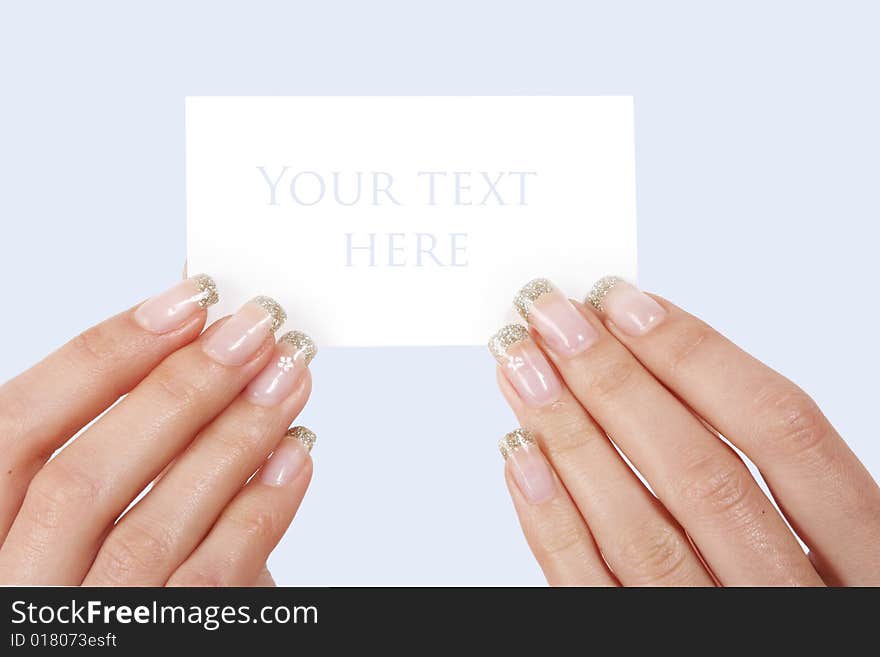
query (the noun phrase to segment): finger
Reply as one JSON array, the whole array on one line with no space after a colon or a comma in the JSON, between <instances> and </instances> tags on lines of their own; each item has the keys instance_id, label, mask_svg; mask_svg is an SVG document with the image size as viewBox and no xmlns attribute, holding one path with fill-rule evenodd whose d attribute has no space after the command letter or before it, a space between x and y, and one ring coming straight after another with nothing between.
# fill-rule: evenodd
<instances>
[{"instance_id":1,"label":"finger","mask_svg":"<svg viewBox=\"0 0 880 657\"><path fill-rule=\"evenodd\" d=\"M201 432L193 442L175 461L169 470L136 505L122 517L104 541L84 581L85 585L161 586L204 538L223 509L278 443L278 437L287 429L306 403L310 390L311 379L307 368L315 349L311 340L300 332L290 332L279 339L272 358L243 394Z\"/></svg>"},{"instance_id":2,"label":"finger","mask_svg":"<svg viewBox=\"0 0 880 657\"><path fill-rule=\"evenodd\" d=\"M259 587L277 587L276 583L268 568L264 565L263 569L257 577L256 581L254 582L254 586Z\"/></svg>"},{"instance_id":3,"label":"finger","mask_svg":"<svg viewBox=\"0 0 880 657\"><path fill-rule=\"evenodd\" d=\"M746 353L703 322L663 299L650 297L628 284L614 279L603 286L604 295L597 304L604 313L609 329L657 378L756 463L798 534L808 545L827 582L837 584L880 584L880 492L880 487L813 402L800 388Z\"/></svg>"},{"instance_id":4,"label":"finger","mask_svg":"<svg viewBox=\"0 0 880 657\"><path fill-rule=\"evenodd\" d=\"M616 586L617 582L605 565L591 534L574 504L543 455L532 434L525 429L518 429L506 435L498 444L505 461L505 479L525 537L550 586Z\"/></svg>"},{"instance_id":5,"label":"finger","mask_svg":"<svg viewBox=\"0 0 880 657\"><path fill-rule=\"evenodd\" d=\"M556 403L545 409L534 409L524 404L503 374L498 371L499 386L521 424L532 432L581 513L603 557L618 580L625 586L713 586L714 582L682 529L630 469L602 431L566 389Z\"/></svg>"},{"instance_id":6,"label":"finger","mask_svg":"<svg viewBox=\"0 0 880 657\"><path fill-rule=\"evenodd\" d=\"M205 308L219 300L213 280L203 274L178 283L169 290L89 329L33 367L0 387L0 473L0 541L2 541L20 506L29 482L57 448L139 382L165 357L196 338L204 325L206 315Z\"/></svg>"},{"instance_id":7,"label":"finger","mask_svg":"<svg viewBox=\"0 0 880 657\"><path fill-rule=\"evenodd\" d=\"M536 341L549 356L568 388L647 480L656 495L687 532L717 578L724 584L767 585L821 585L821 581L792 533L736 454L712 433L662 385L605 329L598 317L579 304L573 306L578 313L561 316L559 294L545 281L546 290L538 289L526 317L536 331ZM574 352L550 346L554 339L551 324L559 334L588 336ZM525 350L514 345L514 355ZM521 377L510 375L514 384Z\"/></svg>"},{"instance_id":8,"label":"finger","mask_svg":"<svg viewBox=\"0 0 880 657\"><path fill-rule=\"evenodd\" d=\"M0 551L0 581L16 581L23 584L80 584L97 551L98 539L129 504L184 446L237 396L245 385L264 367L274 348L271 334L283 320L283 313L275 302L261 298L244 305L234 316L212 326L200 339L169 356L127 396L42 469L32 480L21 508Z\"/></svg>"},{"instance_id":9,"label":"finger","mask_svg":"<svg viewBox=\"0 0 880 657\"><path fill-rule=\"evenodd\" d=\"M247 586L252 584L260 573L268 557L292 521L308 486L312 472L312 463L309 453L315 441L314 433L303 427L295 427L278 445L264 466L229 504L209 534L193 553L168 580L168 586Z\"/></svg>"}]
</instances>

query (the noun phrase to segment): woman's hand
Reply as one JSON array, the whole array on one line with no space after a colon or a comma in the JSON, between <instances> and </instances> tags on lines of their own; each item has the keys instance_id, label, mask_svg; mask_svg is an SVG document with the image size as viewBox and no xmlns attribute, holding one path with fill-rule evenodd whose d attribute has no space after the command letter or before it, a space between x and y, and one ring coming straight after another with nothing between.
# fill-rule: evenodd
<instances>
[{"instance_id":1,"label":"woman's hand","mask_svg":"<svg viewBox=\"0 0 880 657\"><path fill-rule=\"evenodd\" d=\"M596 284L585 305L569 301L545 279L534 280L519 293L514 303L531 327L507 326L489 344L499 363L499 385L523 427L501 440L509 490L528 541L549 582L555 585L880 585L880 488L805 392L740 349L699 320L661 298L649 296L617 278L605 278ZM718 434L744 452L759 468L783 513L765 495L740 458ZM625 462L618 450L636 467L656 497ZM811 550L805 555L789 525Z\"/></svg>"},{"instance_id":2,"label":"woman's hand","mask_svg":"<svg viewBox=\"0 0 880 657\"><path fill-rule=\"evenodd\" d=\"M273 335L287 318L278 303L259 296L232 316L216 322L202 335L207 306L217 301L216 287L208 276L194 276L158 296L93 327L0 389L0 583L35 585L272 585L265 560L290 523L309 484L312 468L309 452L315 435L303 427L287 430L308 399L311 383L308 365L316 350L310 338L299 332L286 333L276 344ZM51 455L89 422L91 426L50 460ZM128 508L151 481L149 492Z\"/></svg>"}]
</instances>

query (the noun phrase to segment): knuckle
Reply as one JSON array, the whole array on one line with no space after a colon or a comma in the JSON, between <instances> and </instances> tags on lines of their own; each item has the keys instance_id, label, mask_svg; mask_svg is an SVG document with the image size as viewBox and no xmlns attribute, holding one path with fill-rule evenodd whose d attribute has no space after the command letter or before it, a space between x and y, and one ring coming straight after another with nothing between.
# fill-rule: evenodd
<instances>
[{"instance_id":1,"label":"knuckle","mask_svg":"<svg viewBox=\"0 0 880 657\"><path fill-rule=\"evenodd\" d=\"M230 513L228 520L234 529L243 534L249 540L261 544L275 541L282 534L285 528L285 524L279 512L271 508L249 508L245 510Z\"/></svg>"},{"instance_id":2,"label":"knuckle","mask_svg":"<svg viewBox=\"0 0 880 657\"><path fill-rule=\"evenodd\" d=\"M556 532L550 535L545 535L541 545L542 552L548 557L560 557L581 548L582 536L576 531L572 529L562 527Z\"/></svg>"},{"instance_id":3,"label":"knuckle","mask_svg":"<svg viewBox=\"0 0 880 657\"><path fill-rule=\"evenodd\" d=\"M718 515L743 515L748 513L750 495L755 485L743 463L735 457L726 455L720 458L713 456L707 457L690 468L690 472L683 478L681 486L681 496L688 503L704 511Z\"/></svg>"},{"instance_id":4,"label":"knuckle","mask_svg":"<svg viewBox=\"0 0 880 657\"><path fill-rule=\"evenodd\" d=\"M668 367L671 372L677 372L687 368L689 364L701 358L707 347L712 344L717 338L715 331L701 322L685 322L672 337L667 348Z\"/></svg>"},{"instance_id":5,"label":"knuckle","mask_svg":"<svg viewBox=\"0 0 880 657\"><path fill-rule=\"evenodd\" d=\"M669 525L652 523L636 530L629 536L624 538L620 547L620 557L632 574L635 585L651 584L665 584L682 579L681 574L686 562L690 547L685 545L683 538Z\"/></svg>"},{"instance_id":6,"label":"knuckle","mask_svg":"<svg viewBox=\"0 0 880 657\"><path fill-rule=\"evenodd\" d=\"M150 575L167 568L174 555L174 541L168 529L156 524L144 524L132 518L118 526L110 535L103 545L97 564L100 576L116 584L137 582L145 575Z\"/></svg>"},{"instance_id":7,"label":"knuckle","mask_svg":"<svg viewBox=\"0 0 880 657\"><path fill-rule=\"evenodd\" d=\"M28 513L31 520L38 525L47 529L57 529L63 524L65 519L83 509L94 509L96 500L101 496L101 483L86 473L54 461L42 469L32 480L28 488L22 511Z\"/></svg>"},{"instance_id":8,"label":"knuckle","mask_svg":"<svg viewBox=\"0 0 880 657\"><path fill-rule=\"evenodd\" d=\"M597 396L605 398L619 395L625 392L637 379L638 367L632 359L622 359L616 357L607 361L596 363L591 369L591 377L589 383L590 390Z\"/></svg>"},{"instance_id":9,"label":"knuckle","mask_svg":"<svg viewBox=\"0 0 880 657\"><path fill-rule=\"evenodd\" d=\"M552 456L556 460L560 459L577 463L581 452L592 444L597 439L605 439L604 435L598 428L583 417L563 417L557 418L551 430L546 430L541 432L544 438L548 455Z\"/></svg>"},{"instance_id":10,"label":"knuckle","mask_svg":"<svg viewBox=\"0 0 880 657\"><path fill-rule=\"evenodd\" d=\"M15 446L26 433L27 418L30 416L29 407L15 385L15 379L0 386L0 440L9 441L10 446Z\"/></svg>"},{"instance_id":11,"label":"knuckle","mask_svg":"<svg viewBox=\"0 0 880 657\"><path fill-rule=\"evenodd\" d=\"M76 357L90 364L100 370L107 366L119 349L119 341L115 333L103 324L98 324L82 332L70 342L70 346Z\"/></svg>"},{"instance_id":12,"label":"knuckle","mask_svg":"<svg viewBox=\"0 0 880 657\"><path fill-rule=\"evenodd\" d=\"M559 558L573 551L581 551L585 543L585 528L580 518L576 518L569 513L552 513L534 519L531 534L535 537L536 551L549 558Z\"/></svg>"},{"instance_id":13,"label":"knuckle","mask_svg":"<svg viewBox=\"0 0 880 657\"><path fill-rule=\"evenodd\" d=\"M219 427L211 439L215 446L222 460L226 462L240 462L244 460L256 450L267 442L271 438L275 438L274 434L270 435L270 429L268 423L257 418L249 417L247 420Z\"/></svg>"},{"instance_id":14,"label":"knuckle","mask_svg":"<svg viewBox=\"0 0 880 657\"><path fill-rule=\"evenodd\" d=\"M829 434L829 427L820 409L808 395L793 384L787 383L781 386L772 387L761 395L758 402L759 411L757 415L759 422L757 430L765 444L769 441L771 447L778 449L788 455L812 451L823 443Z\"/></svg>"},{"instance_id":15,"label":"knuckle","mask_svg":"<svg viewBox=\"0 0 880 657\"><path fill-rule=\"evenodd\" d=\"M210 385L209 380L197 373L188 370L176 362L165 361L150 376L151 383L165 397L171 401L172 405L188 406L196 402L203 394Z\"/></svg>"}]
</instances>

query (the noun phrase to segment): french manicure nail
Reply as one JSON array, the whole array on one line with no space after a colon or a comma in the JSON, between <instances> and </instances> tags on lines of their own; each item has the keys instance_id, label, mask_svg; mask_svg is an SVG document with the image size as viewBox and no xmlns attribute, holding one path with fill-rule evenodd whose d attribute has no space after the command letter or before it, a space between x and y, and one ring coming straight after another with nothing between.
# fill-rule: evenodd
<instances>
[{"instance_id":1,"label":"french manicure nail","mask_svg":"<svg viewBox=\"0 0 880 657\"><path fill-rule=\"evenodd\" d=\"M269 363L249 384L244 394L254 403L263 406L272 406L281 402L293 392L317 351L315 344L310 337L299 331L292 331L283 335L277 342L273 359Z\"/></svg>"},{"instance_id":2,"label":"french manicure nail","mask_svg":"<svg viewBox=\"0 0 880 657\"><path fill-rule=\"evenodd\" d=\"M541 504L553 498L556 493L556 483L549 466L533 436L529 431L519 428L507 434L499 443L499 448L503 457L510 468L517 485L525 498L532 504Z\"/></svg>"},{"instance_id":3,"label":"french manicure nail","mask_svg":"<svg viewBox=\"0 0 880 657\"><path fill-rule=\"evenodd\" d=\"M489 349L501 366L505 376L526 404L533 407L541 407L556 401L562 393L562 387L552 366L530 336L527 329L521 325L512 324L504 327L492 337L488 345Z\"/></svg>"},{"instance_id":4,"label":"french manicure nail","mask_svg":"<svg viewBox=\"0 0 880 657\"><path fill-rule=\"evenodd\" d=\"M520 290L514 300L514 304L520 315L536 329L543 339L554 352L562 356L573 356L585 350L595 342L599 335L597 330L588 322L580 311L547 279L540 278L531 281Z\"/></svg>"},{"instance_id":5,"label":"french manicure nail","mask_svg":"<svg viewBox=\"0 0 880 657\"><path fill-rule=\"evenodd\" d=\"M636 337L646 334L658 325L665 317L667 313L656 301L634 286L615 276L609 276L601 279L594 285L586 300L598 310L604 313L622 331L628 335Z\"/></svg>"},{"instance_id":6,"label":"french manicure nail","mask_svg":"<svg viewBox=\"0 0 880 657\"><path fill-rule=\"evenodd\" d=\"M243 364L260 348L267 336L275 332L286 321L286 314L279 304L269 297L258 296L244 305L203 342L203 349L208 356L221 364L235 366Z\"/></svg>"},{"instance_id":7,"label":"french manicure nail","mask_svg":"<svg viewBox=\"0 0 880 657\"><path fill-rule=\"evenodd\" d=\"M285 438L268 459L260 472L260 482L272 486L283 486L293 481L297 476L309 458L309 454L316 441L316 434L302 425L288 429Z\"/></svg>"},{"instance_id":8,"label":"french manicure nail","mask_svg":"<svg viewBox=\"0 0 880 657\"><path fill-rule=\"evenodd\" d=\"M181 281L166 291L147 300L134 311L134 319L145 330L159 334L171 331L181 326L198 312L219 301L216 285L211 277L201 274Z\"/></svg>"}]
</instances>

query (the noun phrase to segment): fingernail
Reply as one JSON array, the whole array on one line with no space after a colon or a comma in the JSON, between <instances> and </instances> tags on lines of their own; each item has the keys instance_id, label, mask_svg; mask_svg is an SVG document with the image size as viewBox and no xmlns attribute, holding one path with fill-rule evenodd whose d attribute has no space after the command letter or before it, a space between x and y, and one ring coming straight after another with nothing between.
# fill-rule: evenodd
<instances>
[{"instance_id":1,"label":"fingernail","mask_svg":"<svg viewBox=\"0 0 880 657\"><path fill-rule=\"evenodd\" d=\"M211 277L201 274L181 281L166 291L147 300L135 310L134 319L144 330L160 334L173 330L181 326L198 312L219 301L216 285Z\"/></svg>"},{"instance_id":2,"label":"fingernail","mask_svg":"<svg viewBox=\"0 0 880 657\"><path fill-rule=\"evenodd\" d=\"M636 337L646 334L659 324L666 316L666 311L653 299L634 286L615 276L609 276L601 279L594 285L586 300L599 311L603 313L622 331L628 335Z\"/></svg>"},{"instance_id":3,"label":"fingernail","mask_svg":"<svg viewBox=\"0 0 880 657\"><path fill-rule=\"evenodd\" d=\"M251 382L246 389L245 394L253 403L263 406L272 406L281 402L293 392L317 351L315 344L310 337L299 331L292 331L283 335L277 342L273 359Z\"/></svg>"},{"instance_id":4,"label":"fingernail","mask_svg":"<svg viewBox=\"0 0 880 657\"><path fill-rule=\"evenodd\" d=\"M543 339L555 353L564 356L573 356L583 351L595 342L599 335L597 330L587 321L579 310L547 279L539 278L527 283L515 297L514 304L520 315L536 329Z\"/></svg>"},{"instance_id":5,"label":"fingernail","mask_svg":"<svg viewBox=\"0 0 880 657\"><path fill-rule=\"evenodd\" d=\"M503 457L510 468L517 485L525 498L532 504L540 504L553 498L556 493L556 483L548 464L531 433L525 429L519 428L507 434L499 443L499 448Z\"/></svg>"},{"instance_id":6,"label":"fingernail","mask_svg":"<svg viewBox=\"0 0 880 657\"><path fill-rule=\"evenodd\" d=\"M552 366L530 336L527 329L521 325L512 324L504 327L491 338L488 346L490 351L501 365L505 376L526 404L533 407L544 406L558 399L562 391L561 385Z\"/></svg>"},{"instance_id":7,"label":"fingernail","mask_svg":"<svg viewBox=\"0 0 880 657\"><path fill-rule=\"evenodd\" d=\"M316 441L316 434L302 425L288 429L285 438L272 454L260 472L260 481L265 484L273 486L283 486L293 481L298 475L309 458L309 453Z\"/></svg>"},{"instance_id":8,"label":"fingernail","mask_svg":"<svg viewBox=\"0 0 880 657\"><path fill-rule=\"evenodd\" d=\"M221 364L234 366L243 364L260 348L267 336L275 332L286 321L286 314L279 304L269 297L258 296L244 305L203 342L203 349L208 356Z\"/></svg>"}]
</instances>

